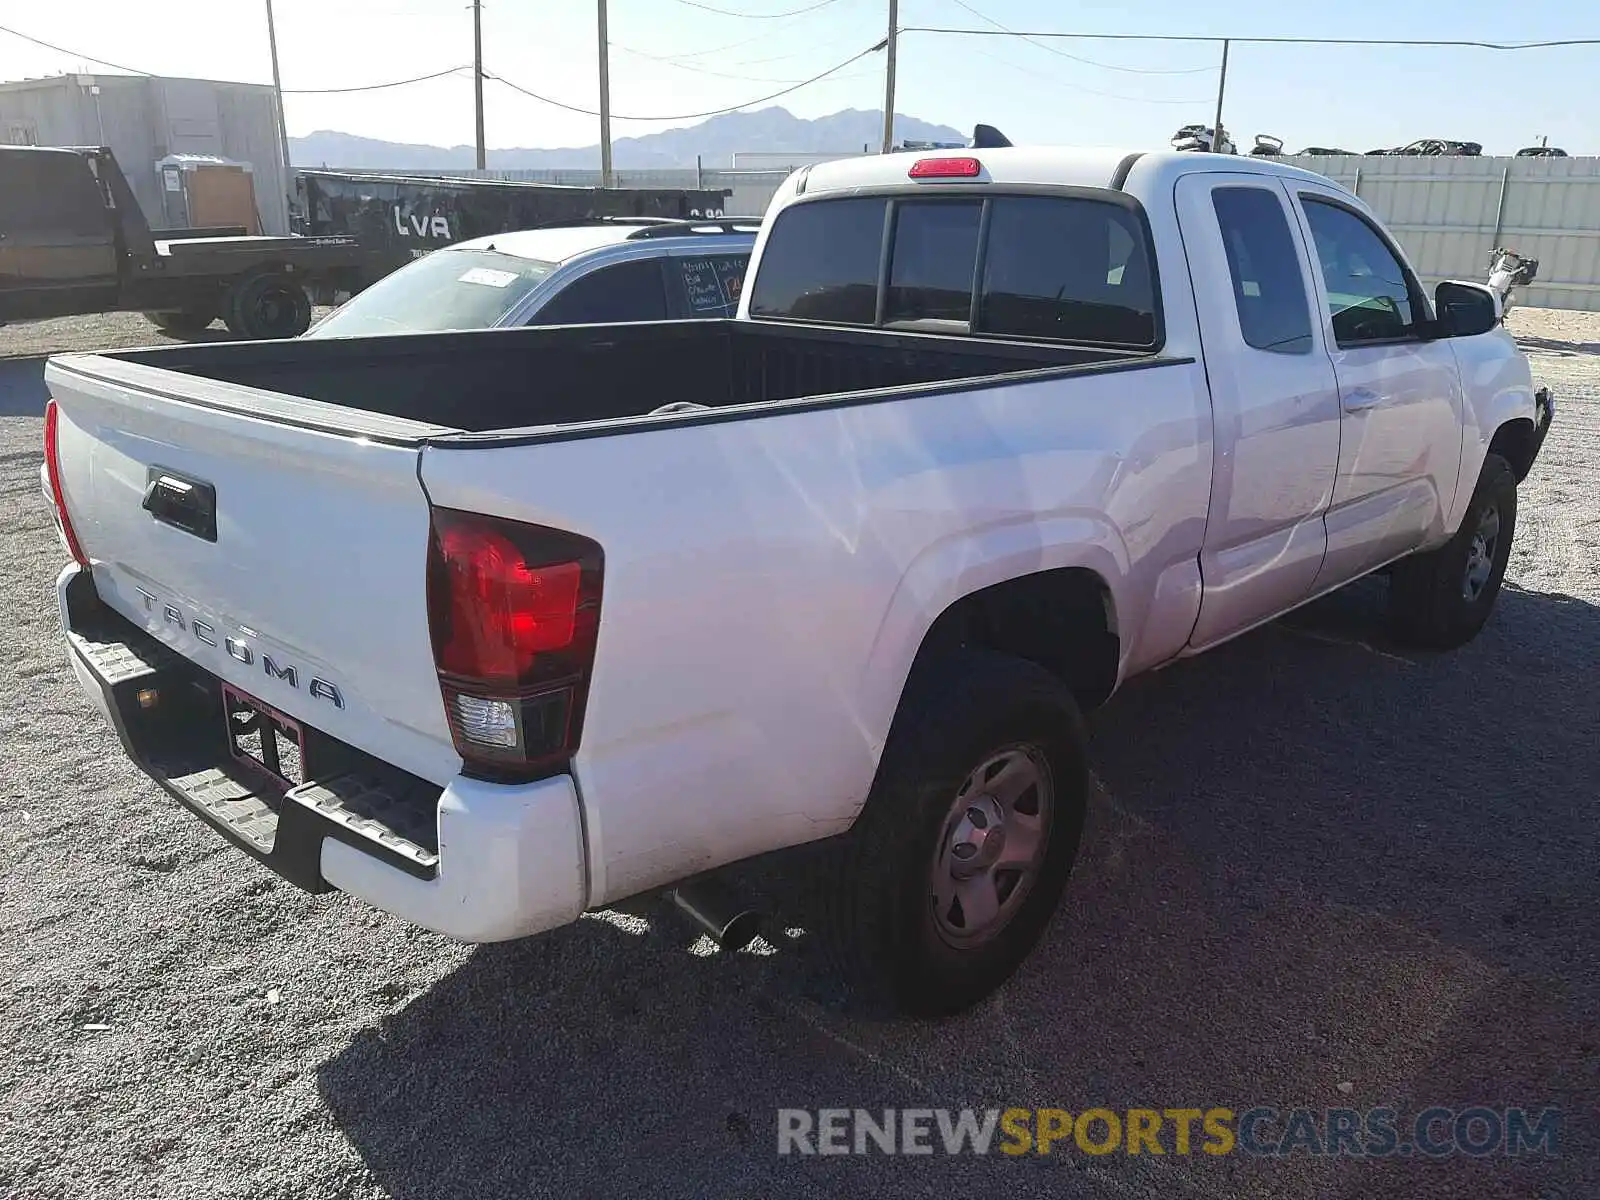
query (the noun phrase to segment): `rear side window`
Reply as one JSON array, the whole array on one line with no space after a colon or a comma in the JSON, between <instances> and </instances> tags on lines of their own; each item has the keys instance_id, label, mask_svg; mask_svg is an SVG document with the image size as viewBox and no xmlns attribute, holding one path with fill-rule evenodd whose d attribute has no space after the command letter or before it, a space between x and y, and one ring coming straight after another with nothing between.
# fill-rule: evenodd
<instances>
[{"instance_id":1,"label":"rear side window","mask_svg":"<svg viewBox=\"0 0 1600 1200\"><path fill-rule=\"evenodd\" d=\"M661 258L649 258L630 261L599 269L579 278L558 293L539 309L532 322L539 325L604 323L635 321L659 321L668 318Z\"/></svg>"},{"instance_id":2,"label":"rear side window","mask_svg":"<svg viewBox=\"0 0 1600 1200\"><path fill-rule=\"evenodd\" d=\"M1154 288L1144 233L1132 211L1108 202L1047 197L1001 197L993 201L979 320L981 331L1005 336L1091 342L1133 347L1150 347L1156 343Z\"/></svg>"},{"instance_id":3,"label":"rear side window","mask_svg":"<svg viewBox=\"0 0 1600 1200\"><path fill-rule=\"evenodd\" d=\"M974 331L1006 337L1084 342L1151 350L1158 342L1155 278L1144 228L1135 211L1117 202L1080 197L997 195L983 198L896 198L892 228L885 234L886 199L853 198L802 203L785 210L774 223L751 292L751 315L861 325L876 325L879 275L888 235L888 270L882 308L884 324L929 320L967 324L976 311Z\"/></svg>"},{"instance_id":4,"label":"rear side window","mask_svg":"<svg viewBox=\"0 0 1600 1200\"><path fill-rule=\"evenodd\" d=\"M669 274L680 293L685 312L692 317L731 317L736 313L744 275L748 267L749 255L713 255L704 257L683 257L670 260Z\"/></svg>"},{"instance_id":5,"label":"rear side window","mask_svg":"<svg viewBox=\"0 0 1600 1200\"><path fill-rule=\"evenodd\" d=\"M750 312L754 315L833 323L871 325L875 322L878 279L887 200L879 198L852 198L795 205L782 213L774 227L752 286Z\"/></svg>"},{"instance_id":6,"label":"rear side window","mask_svg":"<svg viewBox=\"0 0 1600 1200\"><path fill-rule=\"evenodd\" d=\"M1275 193L1258 187L1225 187L1213 191L1213 204L1226 252L1241 329L1245 342L1253 348L1277 353L1306 354L1313 350L1310 303L1294 240L1281 202Z\"/></svg>"}]
</instances>

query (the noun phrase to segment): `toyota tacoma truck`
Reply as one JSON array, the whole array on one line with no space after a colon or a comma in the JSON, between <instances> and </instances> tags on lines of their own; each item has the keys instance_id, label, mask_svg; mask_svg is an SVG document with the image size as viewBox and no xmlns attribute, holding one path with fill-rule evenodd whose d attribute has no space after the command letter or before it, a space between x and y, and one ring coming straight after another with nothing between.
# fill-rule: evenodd
<instances>
[{"instance_id":1,"label":"toyota tacoma truck","mask_svg":"<svg viewBox=\"0 0 1600 1200\"><path fill-rule=\"evenodd\" d=\"M1351 581L1383 570L1397 638L1442 650L1473 639L1492 612L1515 532L1518 496L1555 414L1481 284L1446 281L1429 297L1398 245L1363 202L1321 176L1264 158L1003 148L848 159L798 170L770 202L735 317L190 346L51 358L42 480L71 559L58 583L71 666L140 769L234 846L305 889L342 892L466 943L522 938L644 893L689 895L726 865L803 845L830 959L862 995L919 1016L957 1012L990 994L1026 959L1058 903L1077 852L1090 787L1083 718L1133 676L1217 646Z\"/></svg>"}]
</instances>

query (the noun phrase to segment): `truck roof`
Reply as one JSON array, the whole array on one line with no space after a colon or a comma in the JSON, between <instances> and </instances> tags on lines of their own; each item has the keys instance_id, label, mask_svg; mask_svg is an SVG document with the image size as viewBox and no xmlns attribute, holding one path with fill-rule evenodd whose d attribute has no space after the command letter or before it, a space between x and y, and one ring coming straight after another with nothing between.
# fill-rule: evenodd
<instances>
[{"instance_id":1,"label":"truck roof","mask_svg":"<svg viewBox=\"0 0 1600 1200\"><path fill-rule=\"evenodd\" d=\"M904 186L911 182L907 174L913 164L922 159L977 159L987 181L1001 184L1067 186L1106 188L1118 186L1135 169L1142 178L1181 175L1200 169L1290 177L1327 184L1327 177L1264 157L1200 154L1170 150L1144 151L1128 148L1034 147L977 148L906 152L836 160L800 169L805 177L799 182L804 195L867 187Z\"/></svg>"}]
</instances>

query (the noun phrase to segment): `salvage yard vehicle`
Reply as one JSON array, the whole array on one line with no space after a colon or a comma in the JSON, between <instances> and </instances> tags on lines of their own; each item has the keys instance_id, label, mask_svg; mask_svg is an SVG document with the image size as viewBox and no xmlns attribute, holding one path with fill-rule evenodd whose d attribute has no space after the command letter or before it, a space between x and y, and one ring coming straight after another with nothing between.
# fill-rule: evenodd
<instances>
[{"instance_id":1,"label":"salvage yard vehicle","mask_svg":"<svg viewBox=\"0 0 1600 1200\"><path fill-rule=\"evenodd\" d=\"M759 222L623 218L580 222L470 239L417 258L347 301L305 335L312 338L518 326L532 324L584 324L734 316Z\"/></svg>"},{"instance_id":2,"label":"salvage yard vehicle","mask_svg":"<svg viewBox=\"0 0 1600 1200\"><path fill-rule=\"evenodd\" d=\"M1351 581L1385 570L1396 636L1422 647L1459 647L1490 619L1516 529L1518 494L1555 415L1482 284L1445 282L1430 296L1369 207L1323 177L1264 157L981 148L856 158L801 168L770 203L736 318L174 347L50 359L43 482L71 560L57 586L72 668L140 768L235 846L311 892L332 888L467 943L521 938L665 888L737 946L749 925L708 899L724 865L818 841L821 940L860 995L924 1016L957 1012L995 991L1027 957L1056 908L1078 849L1090 786L1083 718L1133 676L1217 646Z\"/></svg>"},{"instance_id":3,"label":"salvage yard vehicle","mask_svg":"<svg viewBox=\"0 0 1600 1200\"><path fill-rule=\"evenodd\" d=\"M1526 257L1509 248L1495 247L1490 252L1487 286L1500 298L1502 318L1511 311L1514 305L1514 293L1516 288L1529 286L1536 278L1539 264L1538 260Z\"/></svg>"},{"instance_id":4,"label":"salvage yard vehicle","mask_svg":"<svg viewBox=\"0 0 1600 1200\"><path fill-rule=\"evenodd\" d=\"M114 311L141 311L159 328L174 335L194 336L220 317L234 334L255 339L294 337L308 329L313 312L308 287L353 290L369 273L369 255L356 237L249 236L244 228L151 230L116 159L109 149L0 146L0 323Z\"/></svg>"}]
</instances>

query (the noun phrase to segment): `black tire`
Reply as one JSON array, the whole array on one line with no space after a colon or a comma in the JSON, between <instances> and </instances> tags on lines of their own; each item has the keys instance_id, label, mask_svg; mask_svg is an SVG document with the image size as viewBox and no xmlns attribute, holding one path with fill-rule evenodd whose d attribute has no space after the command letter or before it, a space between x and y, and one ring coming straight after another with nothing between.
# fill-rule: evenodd
<instances>
[{"instance_id":1,"label":"black tire","mask_svg":"<svg viewBox=\"0 0 1600 1200\"><path fill-rule=\"evenodd\" d=\"M146 312L142 314L161 331L180 337L191 337L203 332L216 318L217 312L208 310L172 310Z\"/></svg>"},{"instance_id":2,"label":"black tire","mask_svg":"<svg viewBox=\"0 0 1600 1200\"><path fill-rule=\"evenodd\" d=\"M254 340L283 339L297 337L310 327L312 311L310 297L303 286L285 274L265 272L241 279L230 291L225 306L224 317L229 330L237 336Z\"/></svg>"},{"instance_id":3,"label":"black tire","mask_svg":"<svg viewBox=\"0 0 1600 1200\"><path fill-rule=\"evenodd\" d=\"M868 1005L919 1017L949 1016L973 1006L999 988L1030 954L1054 913L1077 853L1086 810L1089 782L1084 725L1072 693L1053 675L1031 662L985 651L962 650L916 673L909 684L863 813L833 853L819 898L824 938L834 968ZM939 916L940 849L949 845L961 820L954 808L958 797L974 798L980 789L962 793L963 783L1000 753L1022 754L1029 769L1043 762L1051 797L1038 867L1009 914L988 939L968 946L952 943L951 914L960 919L959 904ZM1028 802L1019 797L1013 804L1020 813ZM1020 879L1007 895L1018 895Z\"/></svg>"},{"instance_id":4,"label":"black tire","mask_svg":"<svg viewBox=\"0 0 1600 1200\"><path fill-rule=\"evenodd\" d=\"M1396 562L1389 583L1389 608L1393 635L1403 643L1430 649L1454 649L1474 639L1489 619L1502 583L1515 532L1517 505L1517 478L1509 462L1494 453L1486 457L1476 488L1456 535L1441 548Z\"/></svg>"}]
</instances>

